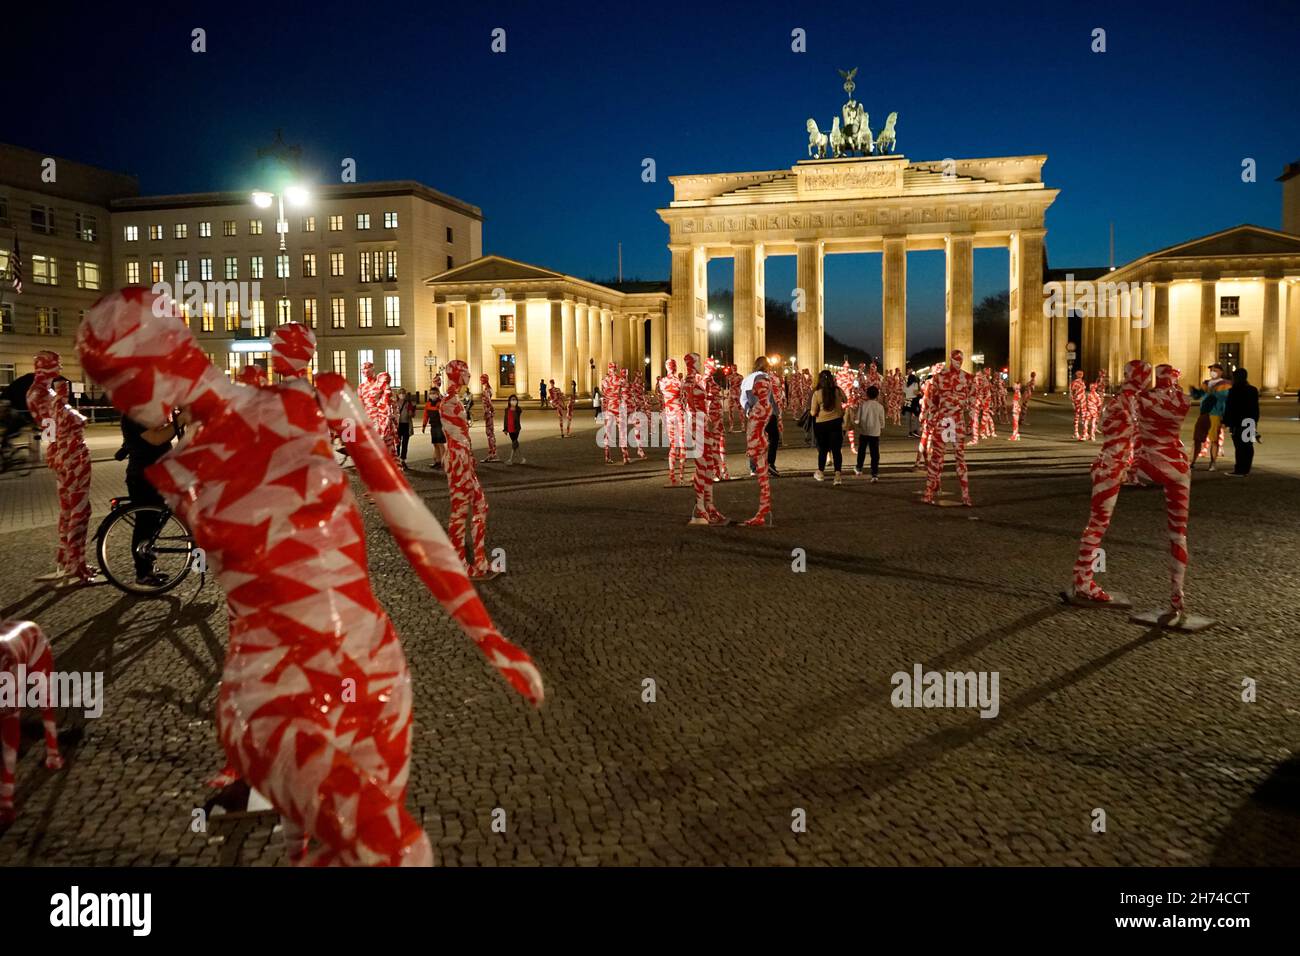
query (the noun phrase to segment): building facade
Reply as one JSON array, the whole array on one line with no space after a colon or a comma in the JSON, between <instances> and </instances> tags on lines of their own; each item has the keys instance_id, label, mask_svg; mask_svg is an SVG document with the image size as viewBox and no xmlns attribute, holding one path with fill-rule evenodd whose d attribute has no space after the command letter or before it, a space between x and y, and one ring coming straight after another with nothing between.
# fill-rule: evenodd
<instances>
[{"instance_id":1,"label":"building facade","mask_svg":"<svg viewBox=\"0 0 1300 956\"><path fill-rule=\"evenodd\" d=\"M61 352L67 377L80 384L83 378L74 348L76 329L86 310L106 292L130 285L165 286L187 309L194 334L214 365L233 374L246 363L269 365L265 341L270 328L283 321L300 321L316 330L318 370L336 370L356 383L364 360L391 374L395 385L421 388L425 357L435 352L435 309L423 279L481 257L483 216L479 208L413 181L313 186L301 205L285 204L282 233L279 196L260 207L251 193L209 193L140 197L136 179L18 147L0 146L0 386L32 370L33 354L43 348ZM23 292L13 291L11 256L16 244L21 256Z\"/></svg>"},{"instance_id":2,"label":"building facade","mask_svg":"<svg viewBox=\"0 0 1300 956\"><path fill-rule=\"evenodd\" d=\"M177 300L188 299L191 328L212 362L232 374L245 364L269 364L264 342L272 326L294 320L314 329L317 339L316 371L336 371L356 383L362 363L372 360L376 372L388 371L395 387L420 388L423 357L434 348L434 308L422 279L480 256L482 243L482 211L416 182L378 182L315 187L301 207L285 206L283 253L280 246L278 201L263 209L244 193L200 194L123 199L112 204L114 285L169 283Z\"/></svg>"},{"instance_id":3,"label":"building facade","mask_svg":"<svg viewBox=\"0 0 1300 956\"><path fill-rule=\"evenodd\" d=\"M489 256L426 279L436 310L434 344L428 374L431 378L435 367L457 357L469 364L473 392L480 392L480 375L486 372L497 396L516 394L523 398L538 395L540 382L553 380L568 392L575 381L578 395L591 395L611 361L632 371L650 369L653 378L661 374L667 354L667 316L671 297L666 283L600 284L498 256Z\"/></svg>"},{"instance_id":4,"label":"building facade","mask_svg":"<svg viewBox=\"0 0 1300 956\"><path fill-rule=\"evenodd\" d=\"M15 146L0 144L0 387L32 370L33 354L47 348L61 353L68 377L77 382L83 377L72 344L82 314L113 285L111 202L138 194L138 182L132 177ZM14 291L12 254L16 246L21 258L22 294Z\"/></svg>"}]
</instances>

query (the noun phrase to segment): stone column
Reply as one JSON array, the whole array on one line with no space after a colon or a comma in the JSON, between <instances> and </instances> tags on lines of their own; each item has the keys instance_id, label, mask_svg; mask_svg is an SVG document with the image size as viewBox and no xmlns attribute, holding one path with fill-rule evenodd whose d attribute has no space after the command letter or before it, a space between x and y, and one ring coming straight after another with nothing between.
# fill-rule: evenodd
<instances>
[{"instance_id":1,"label":"stone column","mask_svg":"<svg viewBox=\"0 0 1300 956\"><path fill-rule=\"evenodd\" d=\"M614 313L612 317L612 360L620 367L628 367L628 319L623 313Z\"/></svg>"},{"instance_id":2,"label":"stone column","mask_svg":"<svg viewBox=\"0 0 1300 956\"><path fill-rule=\"evenodd\" d=\"M543 377L549 382L553 379L559 385L563 382L564 370L563 326L564 310L564 302L560 300L551 300L550 304L550 359L549 366Z\"/></svg>"},{"instance_id":3,"label":"stone column","mask_svg":"<svg viewBox=\"0 0 1300 956\"><path fill-rule=\"evenodd\" d=\"M1280 301L1280 279L1270 277L1264 280L1263 314L1262 321L1262 391L1268 394L1276 394L1280 388L1280 334L1281 328L1279 307Z\"/></svg>"},{"instance_id":4,"label":"stone column","mask_svg":"<svg viewBox=\"0 0 1300 956\"><path fill-rule=\"evenodd\" d=\"M435 303L435 356L439 364L445 364L451 357L449 353L449 306L441 303Z\"/></svg>"},{"instance_id":5,"label":"stone column","mask_svg":"<svg viewBox=\"0 0 1300 956\"><path fill-rule=\"evenodd\" d=\"M590 311L590 306L586 304L575 305L575 319L577 340L577 352L576 356L578 389L580 395L589 395L589 360L591 356L588 315Z\"/></svg>"},{"instance_id":6,"label":"stone column","mask_svg":"<svg viewBox=\"0 0 1300 956\"><path fill-rule=\"evenodd\" d=\"M479 377L483 370L482 355L483 332L481 322L481 304L477 301L471 301L468 306L468 318L465 324L465 346L467 354L466 361L469 367L470 381L470 392L476 395L481 392Z\"/></svg>"},{"instance_id":7,"label":"stone column","mask_svg":"<svg viewBox=\"0 0 1300 956\"><path fill-rule=\"evenodd\" d=\"M902 237L885 237L882 264L883 361L887 369L906 366L906 239Z\"/></svg>"},{"instance_id":8,"label":"stone column","mask_svg":"<svg viewBox=\"0 0 1300 956\"><path fill-rule=\"evenodd\" d=\"M515 354L516 394L521 401L531 395L531 380L529 368L527 306L527 300L515 299Z\"/></svg>"},{"instance_id":9,"label":"stone column","mask_svg":"<svg viewBox=\"0 0 1300 956\"><path fill-rule=\"evenodd\" d=\"M974 350L973 333L973 237L969 235L949 235L946 239L946 352L959 347L964 353L963 368L969 371L972 367L971 355ZM886 361L887 369L896 367Z\"/></svg>"},{"instance_id":10,"label":"stone column","mask_svg":"<svg viewBox=\"0 0 1300 956\"><path fill-rule=\"evenodd\" d=\"M1038 381L1045 386L1049 380L1052 369L1048 367L1045 343L1049 339L1044 321L1042 271L1044 229L1025 229L1013 234L1011 241L1012 274L1011 297L1011 319L1017 331L1019 358L1019 376L1021 381L1027 381L1032 373L1037 373Z\"/></svg>"},{"instance_id":11,"label":"stone column","mask_svg":"<svg viewBox=\"0 0 1300 956\"><path fill-rule=\"evenodd\" d=\"M759 301L757 297L756 276L758 266L755 243L733 243L734 281L732 363L746 375L753 367L758 352L757 327Z\"/></svg>"},{"instance_id":12,"label":"stone column","mask_svg":"<svg viewBox=\"0 0 1300 956\"><path fill-rule=\"evenodd\" d=\"M766 354L765 291L765 265L766 255L765 246L761 243L757 243L755 250L754 289L756 324L755 333L755 356Z\"/></svg>"},{"instance_id":13,"label":"stone column","mask_svg":"<svg viewBox=\"0 0 1300 956\"><path fill-rule=\"evenodd\" d=\"M562 392L567 394L577 377L577 364L576 307L576 303L565 301L563 310L564 320L564 377L561 383Z\"/></svg>"},{"instance_id":14,"label":"stone column","mask_svg":"<svg viewBox=\"0 0 1300 956\"><path fill-rule=\"evenodd\" d=\"M1153 310L1151 318L1152 342L1152 366L1169 363L1169 339L1170 335L1169 322L1169 282L1161 281L1154 284L1153 301Z\"/></svg>"},{"instance_id":15,"label":"stone column","mask_svg":"<svg viewBox=\"0 0 1300 956\"><path fill-rule=\"evenodd\" d=\"M823 303L823 244L819 239L797 242L797 286L799 298L795 306L803 306L797 310L797 356L801 366L811 369L814 382L823 365L824 326Z\"/></svg>"},{"instance_id":16,"label":"stone column","mask_svg":"<svg viewBox=\"0 0 1300 956\"><path fill-rule=\"evenodd\" d=\"M1094 309L1096 314L1091 326L1093 336L1095 340L1095 359L1096 371L1105 370L1110 381L1115 381L1113 370L1114 365L1111 344L1111 327L1115 320L1110 307L1109 292L1106 301L1097 300Z\"/></svg>"},{"instance_id":17,"label":"stone column","mask_svg":"<svg viewBox=\"0 0 1300 956\"><path fill-rule=\"evenodd\" d=\"M707 292L704 249L690 245L670 244L672 267L672 291L668 335L669 353L680 358L695 349L697 324L704 321L705 308L700 306L707 303Z\"/></svg>"},{"instance_id":18,"label":"stone column","mask_svg":"<svg viewBox=\"0 0 1300 956\"><path fill-rule=\"evenodd\" d=\"M650 354L651 362L651 379L652 383L665 373L665 323L664 316L658 312L650 316L651 338Z\"/></svg>"},{"instance_id":19,"label":"stone column","mask_svg":"<svg viewBox=\"0 0 1300 956\"><path fill-rule=\"evenodd\" d=\"M1209 365L1217 361L1217 323L1218 311L1217 278L1203 277L1201 284L1201 296L1199 318L1199 347L1198 351L1200 365L1193 376L1188 377L1188 382L1199 382L1208 374L1207 369Z\"/></svg>"},{"instance_id":20,"label":"stone column","mask_svg":"<svg viewBox=\"0 0 1300 956\"><path fill-rule=\"evenodd\" d=\"M600 315L602 346L602 360L599 364L598 370L602 379L605 374L609 363L616 361L613 340L613 315L611 310L602 309Z\"/></svg>"}]
</instances>

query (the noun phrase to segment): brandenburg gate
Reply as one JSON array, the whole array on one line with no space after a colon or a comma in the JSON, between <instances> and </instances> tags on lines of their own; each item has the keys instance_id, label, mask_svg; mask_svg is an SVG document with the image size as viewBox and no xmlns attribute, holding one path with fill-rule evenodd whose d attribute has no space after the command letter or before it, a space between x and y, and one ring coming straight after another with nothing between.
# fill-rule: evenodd
<instances>
[{"instance_id":1,"label":"brandenburg gate","mask_svg":"<svg viewBox=\"0 0 1300 956\"><path fill-rule=\"evenodd\" d=\"M801 367L819 370L823 364L823 258L830 253L881 252L883 299L883 363L888 370L906 363L906 252L941 249L946 252L946 346L963 350L969 363L973 347L973 249L988 247L1009 247L1011 380L1015 381L1035 370L1045 385L1054 371L1049 344L1058 331L1058 348L1064 349L1064 331L1049 328L1042 311L1044 215L1059 191L1046 188L1040 177L1045 155L912 163L901 155L804 160L788 170L673 176L674 200L658 213L670 229L672 297L668 325L668 353L707 352L707 260L722 257L734 258L734 354L737 367L748 370L764 351L764 262L769 255L797 255L797 283L791 295L798 320L797 358Z\"/></svg>"}]
</instances>

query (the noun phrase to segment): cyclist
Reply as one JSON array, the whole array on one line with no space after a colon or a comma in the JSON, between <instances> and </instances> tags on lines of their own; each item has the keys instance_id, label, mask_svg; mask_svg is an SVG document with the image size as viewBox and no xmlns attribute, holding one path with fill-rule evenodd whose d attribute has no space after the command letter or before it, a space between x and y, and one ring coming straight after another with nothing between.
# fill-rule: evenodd
<instances>
[{"instance_id":1,"label":"cyclist","mask_svg":"<svg viewBox=\"0 0 1300 956\"><path fill-rule=\"evenodd\" d=\"M115 457L127 460L126 477L127 492L133 503L164 505L163 499L145 475L145 470L170 451L172 440L181 438L183 426L190 422L188 410L182 410L169 422L153 428L148 428L124 415L121 420L123 443ZM155 571L154 558L141 547L159 531L158 514L146 512L139 514L132 532L132 548L137 584L152 587L159 587L167 582L167 575Z\"/></svg>"}]
</instances>

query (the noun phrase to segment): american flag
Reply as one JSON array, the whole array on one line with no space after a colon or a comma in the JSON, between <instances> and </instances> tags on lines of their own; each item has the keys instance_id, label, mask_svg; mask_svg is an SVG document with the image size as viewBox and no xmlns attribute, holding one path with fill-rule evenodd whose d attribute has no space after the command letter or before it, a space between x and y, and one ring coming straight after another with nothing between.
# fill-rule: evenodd
<instances>
[{"instance_id":1,"label":"american flag","mask_svg":"<svg viewBox=\"0 0 1300 956\"><path fill-rule=\"evenodd\" d=\"M18 240L15 238L13 249L10 258L10 270L12 278L12 286L16 294L22 294L23 289L22 276L22 269L20 247Z\"/></svg>"}]
</instances>

